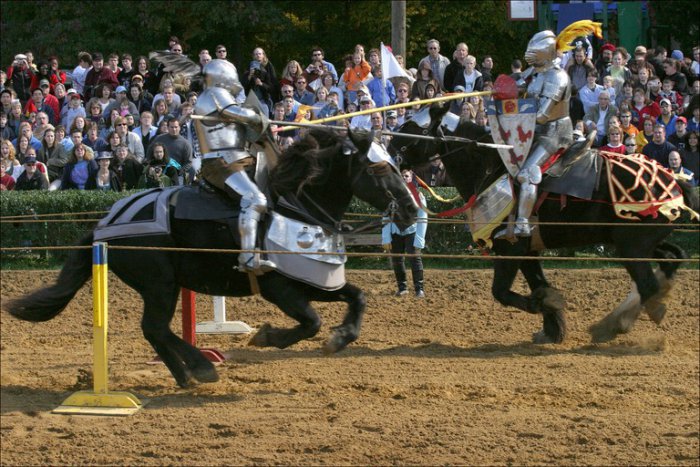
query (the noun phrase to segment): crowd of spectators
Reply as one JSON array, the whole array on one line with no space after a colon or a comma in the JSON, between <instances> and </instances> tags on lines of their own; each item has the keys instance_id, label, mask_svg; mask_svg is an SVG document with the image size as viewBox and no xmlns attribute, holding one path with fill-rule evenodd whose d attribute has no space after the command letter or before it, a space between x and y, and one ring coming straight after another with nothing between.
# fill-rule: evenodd
<instances>
[{"instance_id":1,"label":"crowd of spectators","mask_svg":"<svg viewBox=\"0 0 700 467\"><path fill-rule=\"evenodd\" d=\"M120 190L194 182L201 151L191 117L201 86L184 75L165 72L164 67L143 57L112 53L105 59L102 53L77 53L78 66L70 72L61 71L57 57L36 60L30 50L16 55L6 72L0 70L0 149L3 190L38 189L79 189ZM569 108L577 139L596 131L595 148L619 154L643 153L696 185L699 172L698 133L700 126L700 47L694 47L689 58L679 49L668 54L663 45L651 49L639 44L632 53L607 42L597 51L586 38L578 38L573 50L562 55L560 65L570 76L573 90ZM411 76L383 79L379 49L357 45L343 59L341 73L326 58L322 47L313 47L307 57L285 63L279 76L263 48L254 48L249 63L236 64L244 90L236 97L239 104L253 91L270 118L281 121L313 120L456 92L487 91L493 88L497 70L519 80L523 72L521 60L514 58L508 70L500 70L488 54L476 59L464 41L457 44L450 57L441 54L440 41L431 38L426 44L427 55L407 70L402 56L395 57ZM397 128L419 110L419 105L340 120L333 123L354 128ZM489 130L482 97L476 96L451 102L450 111ZM415 174L432 187L450 184L442 164L438 161ZM283 149L299 137L299 130L275 131L278 145ZM183 47L176 37L169 39L168 51L183 55ZM207 49L198 51L197 62L202 67L213 59ZM226 45L216 45L214 58L227 60Z\"/></svg>"}]
</instances>

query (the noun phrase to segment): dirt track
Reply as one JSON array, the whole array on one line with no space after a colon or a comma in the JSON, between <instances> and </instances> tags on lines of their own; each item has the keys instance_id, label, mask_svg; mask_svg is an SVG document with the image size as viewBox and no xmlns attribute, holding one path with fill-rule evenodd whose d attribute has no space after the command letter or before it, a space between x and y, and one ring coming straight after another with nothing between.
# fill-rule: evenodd
<instances>
[{"instance_id":1,"label":"dirt track","mask_svg":"<svg viewBox=\"0 0 700 467\"><path fill-rule=\"evenodd\" d=\"M198 335L199 345L221 348L231 358L218 367L221 381L181 391L164 367L145 364L154 355L139 330L140 302L134 292L110 275L110 389L129 391L150 402L136 416L117 418L52 415L51 411L76 389L92 389L79 375L91 371L91 291L88 285L59 317L47 323L30 324L1 315L1 465L230 465L234 464L403 465L467 464L472 465L699 465L700 415L699 272L681 271L672 295L666 320L659 328L643 316L631 333L605 345L590 345L586 328L609 312L628 290L627 275L621 270L549 271L550 278L568 297L569 338L564 345L530 345L530 334L540 328L540 317L502 308L489 297L491 271L426 271L427 300L393 298L393 278L389 271L350 271L349 278L367 291L369 308L360 340L338 356L324 357L319 350L331 327L342 319L342 305L317 304L325 323L318 337L285 350L262 350L246 346L246 338ZM256 327L266 322L289 327L293 323L262 300L253 298L227 301L233 317ZM53 278L54 272L2 271L2 300L17 296ZM200 320L211 319L211 301L198 297Z\"/></svg>"}]
</instances>

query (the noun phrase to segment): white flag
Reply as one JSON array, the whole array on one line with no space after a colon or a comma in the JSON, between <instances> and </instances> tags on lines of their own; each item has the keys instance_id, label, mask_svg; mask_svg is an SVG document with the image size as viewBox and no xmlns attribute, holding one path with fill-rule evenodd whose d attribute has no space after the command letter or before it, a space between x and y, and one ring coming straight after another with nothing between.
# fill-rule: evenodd
<instances>
[{"instance_id":1,"label":"white flag","mask_svg":"<svg viewBox=\"0 0 700 467\"><path fill-rule=\"evenodd\" d=\"M381 59L383 78L387 79L395 77L404 77L412 81L412 77L400 65L393 54L381 42Z\"/></svg>"}]
</instances>

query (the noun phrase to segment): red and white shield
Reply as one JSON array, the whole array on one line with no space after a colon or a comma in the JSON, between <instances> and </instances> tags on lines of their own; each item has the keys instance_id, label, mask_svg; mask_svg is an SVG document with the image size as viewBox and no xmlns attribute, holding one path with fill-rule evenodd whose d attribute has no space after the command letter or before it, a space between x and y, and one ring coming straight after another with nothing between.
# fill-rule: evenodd
<instances>
[{"instance_id":1,"label":"red and white shield","mask_svg":"<svg viewBox=\"0 0 700 467\"><path fill-rule=\"evenodd\" d=\"M510 149L502 148L497 149L510 175L515 177L526 160L533 142L536 122L537 108L537 99L507 99L501 100L491 99L486 102L487 113L493 139L495 143L512 146Z\"/></svg>"}]
</instances>

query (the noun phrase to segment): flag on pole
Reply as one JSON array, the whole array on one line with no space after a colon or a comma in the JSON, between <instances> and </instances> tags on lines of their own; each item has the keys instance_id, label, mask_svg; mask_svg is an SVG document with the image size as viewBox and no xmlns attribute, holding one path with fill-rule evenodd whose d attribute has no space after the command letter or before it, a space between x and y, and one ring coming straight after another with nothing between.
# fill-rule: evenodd
<instances>
[{"instance_id":1,"label":"flag on pole","mask_svg":"<svg viewBox=\"0 0 700 467\"><path fill-rule=\"evenodd\" d=\"M410 81L414 81L410 74L402 68L391 51L381 42L381 54L382 74L384 79L389 79L395 77L405 77Z\"/></svg>"}]
</instances>

